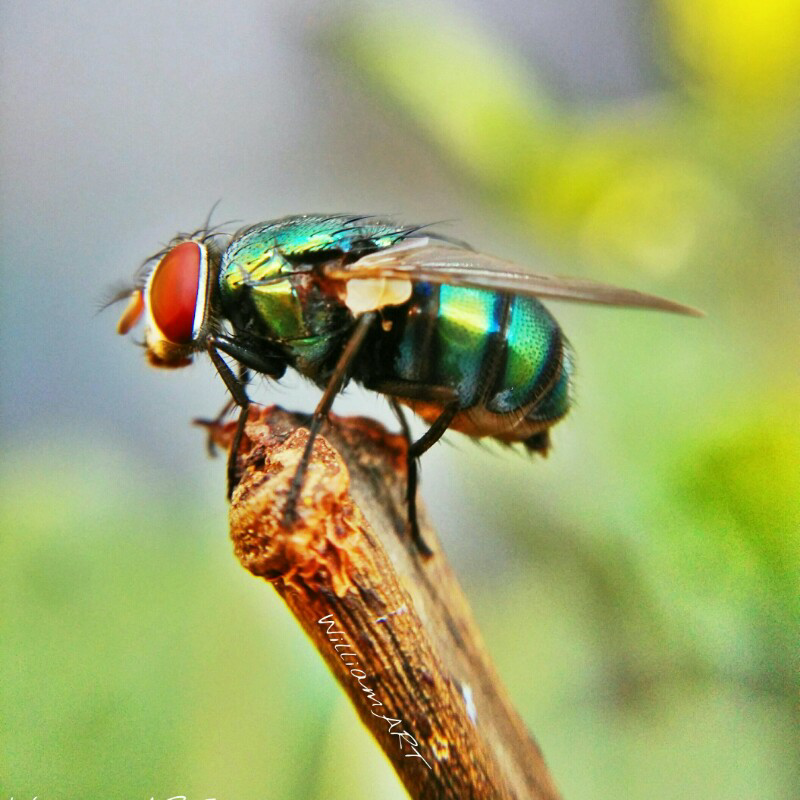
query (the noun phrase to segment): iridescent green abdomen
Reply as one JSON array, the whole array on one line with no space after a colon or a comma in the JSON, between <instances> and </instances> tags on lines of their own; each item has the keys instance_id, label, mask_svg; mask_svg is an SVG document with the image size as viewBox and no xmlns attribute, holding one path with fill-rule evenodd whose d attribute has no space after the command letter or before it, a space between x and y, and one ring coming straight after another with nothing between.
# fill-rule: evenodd
<instances>
[{"instance_id":1,"label":"iridescent green abdomen","mask_svg":"<svg viewBox=\"0 0 800 800\"><path fill-rule=\"evenodd\" d=\"M486 404L488 410L498 413L509 413L536 403L535 412L538 419L557 419L568 411L572 361L568 346L557 323L544 306L534 298L513 295L505 337L504 362L492 395Z\"/></svg>"},{"instance_id":2,"label":"iridescent green abdomen","mask_svg":"<svg viewBox=\"0 0 800 800\"><path fill-rule=\"evenodd\" d=\"M570 400L572 361L568 346L556 322L544 306L535 299L491 291L425 283L416 283L410 302L395 310L384 310L392 326L391 331L376 335L373 356L365 366L374 382L395 383L399 393L405 389L416 400L426 400L419 387L431 387L430 399L438 387L455 390L460 408L495 417L513 417L534 421L555 421L568 411ZM501 424L496 418L491 424Z\"/></svg>"}]
</instances>

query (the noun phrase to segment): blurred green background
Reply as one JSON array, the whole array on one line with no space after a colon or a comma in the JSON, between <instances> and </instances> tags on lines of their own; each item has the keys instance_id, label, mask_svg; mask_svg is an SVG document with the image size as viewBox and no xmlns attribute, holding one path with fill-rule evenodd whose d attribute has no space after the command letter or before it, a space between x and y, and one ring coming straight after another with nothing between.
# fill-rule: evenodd
<instances>
[{"instance_id":1,"label":"blurred green background","mask_svg":"<svg viewBox=\"0 0 800 800\"><path fill-rule=\"evenodd\" d=\"M474 445L455 434L423 460L423 493L504 679L567 798L790 798L797 788L800 516L800 323L797 213L800 203L800 3L796 0L475 0L461 3L209 2L190 3L8 2L2 6L2 212L0 554L0 796L48 798L395 798L405 793L316 654L273 591L238 568L227 540L223 464L209 461L189 419L217 410L225 392L207 364L166 376L147 369L135 347L113 334L115 313L93 316L98 299L179 229L194 229L220 196L219 217L251 222L303 211L390 212L410 221L453 220L442 229L483 249L544 271L576 274L663 294L706 309L705 321L583 307L553 307L578 353L577 408L554 432L554 450L546 462ZM257 385L256 399L310 410L318 394L291 380L288 386ZM382 400L351 390L336 409L392 418Z\"/></svg>"}]
</instances>

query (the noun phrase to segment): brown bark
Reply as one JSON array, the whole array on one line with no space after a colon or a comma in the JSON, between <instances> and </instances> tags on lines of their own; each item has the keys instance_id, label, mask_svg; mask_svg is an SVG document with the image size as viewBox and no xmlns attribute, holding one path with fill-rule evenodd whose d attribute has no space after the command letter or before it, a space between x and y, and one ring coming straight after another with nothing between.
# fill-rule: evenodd
<instances>
[{"instance_id":1,"label":"brown bark","mask_svg":"<svg viewBox=\"0 0 800 800\"><path fill-rule=\"evenodd\" d=\"M247 570L272 582L314 643L413 798L531 798L552 800L559 798L539 749L514 709L488 657L464 597L432 531L421 512L421 533L435 552L431 558L420 557L405 533L405 441L371 420L334 418L317 442L298 507L298 522L288 531L281 526L283 502L308 435L302 425L305 418L274 408L251 412L239 458L240 482L233 496L229 522L236 554ZM232 426L211 430L218 443L229 444Z\"/></svg>"}]
</instances>

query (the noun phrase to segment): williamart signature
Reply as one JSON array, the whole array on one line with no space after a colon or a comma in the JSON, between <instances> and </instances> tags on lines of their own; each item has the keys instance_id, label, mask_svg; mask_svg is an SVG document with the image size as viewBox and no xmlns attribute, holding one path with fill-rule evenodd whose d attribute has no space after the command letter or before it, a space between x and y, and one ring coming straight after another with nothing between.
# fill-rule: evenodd
<instances>
[{"instance_id":1,"label":"williamart signature","mask_svg":"<svg viewBox=\"0 0 800 800\"><path fill-rule=\"evenodd\" d=\"M419 744L413 735L405 730L403 721L377 712L373 707L381 707L385 704L376 698L375 691L366 682L368 677L366 672L358 667L357 653L352 652L351 646L345 637L344 631L335 630L336 624L331 613L318 620L318 624L327 628L326 635L341 659L349 669L350 674L360 686L372 708L368 709L372 715L387 722L389 735L396 736L400 748L406 758L419 758L431 770L431 765L418 750Z\"/></svg>"}]
</instances>

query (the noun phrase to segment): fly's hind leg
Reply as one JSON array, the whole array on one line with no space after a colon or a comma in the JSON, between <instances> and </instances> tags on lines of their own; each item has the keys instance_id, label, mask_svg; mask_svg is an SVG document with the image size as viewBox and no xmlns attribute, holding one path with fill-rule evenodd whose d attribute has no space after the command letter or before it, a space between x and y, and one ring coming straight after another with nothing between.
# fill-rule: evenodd
<instances>
[{"instance_id":1,"label":"fly's hind leg","mask_svg":"<svg viewBox=\"0 0 800 800\"><path fill-rule=\"evenodd\" d=\"M425 433L416 441L409 446L407 455L408 475L407 498L411 536L421 555L428 557L432 555L432 551L422 537L419 528L416 509L416 493L418 480L419 458L425 452L443 436L459 410L459 404L456 400L447 405Z\"/></svg>"},{"instance_id":2,"label":"fly's hind leg","mask_svg":"<svg viewBox=\"0 0 800 800\"><path fill-rule=\"evenodd\" d=\"M418 486L419 466L418 459L412 455L413 442L411 436L410 428L402 408L395 398L390 398L390 404L400 424L402 433L405 439L407 447L406 463L407 469L406 500L408 524L411 538L419 553L426 558L434 553L422 536L419 527L416 499Z\"/></svg>"},{"instance_id":3,"label":"fly's hind leg","mask_svg":"<svg viewBox=\"0 0 800 800\"><path fill-rule=\"evenodd\" d=\"M433 552L420 533L417 514L416 497L419 479L419 457L442 437L461 408L458 399L452 390L444 388L418 386L399 382L382 382L369 387L390 395L389 402L400 423L402 431L407 443L407 484L406 497L410 535L413 542L420 554L425 557L431 556ZM406 397L416 397L430 399L432 395L441 403L442 411L429 428L417 441L412 442L409 427L403 410L396 398L397 396Z\"/></svg>"}]
</instances>

